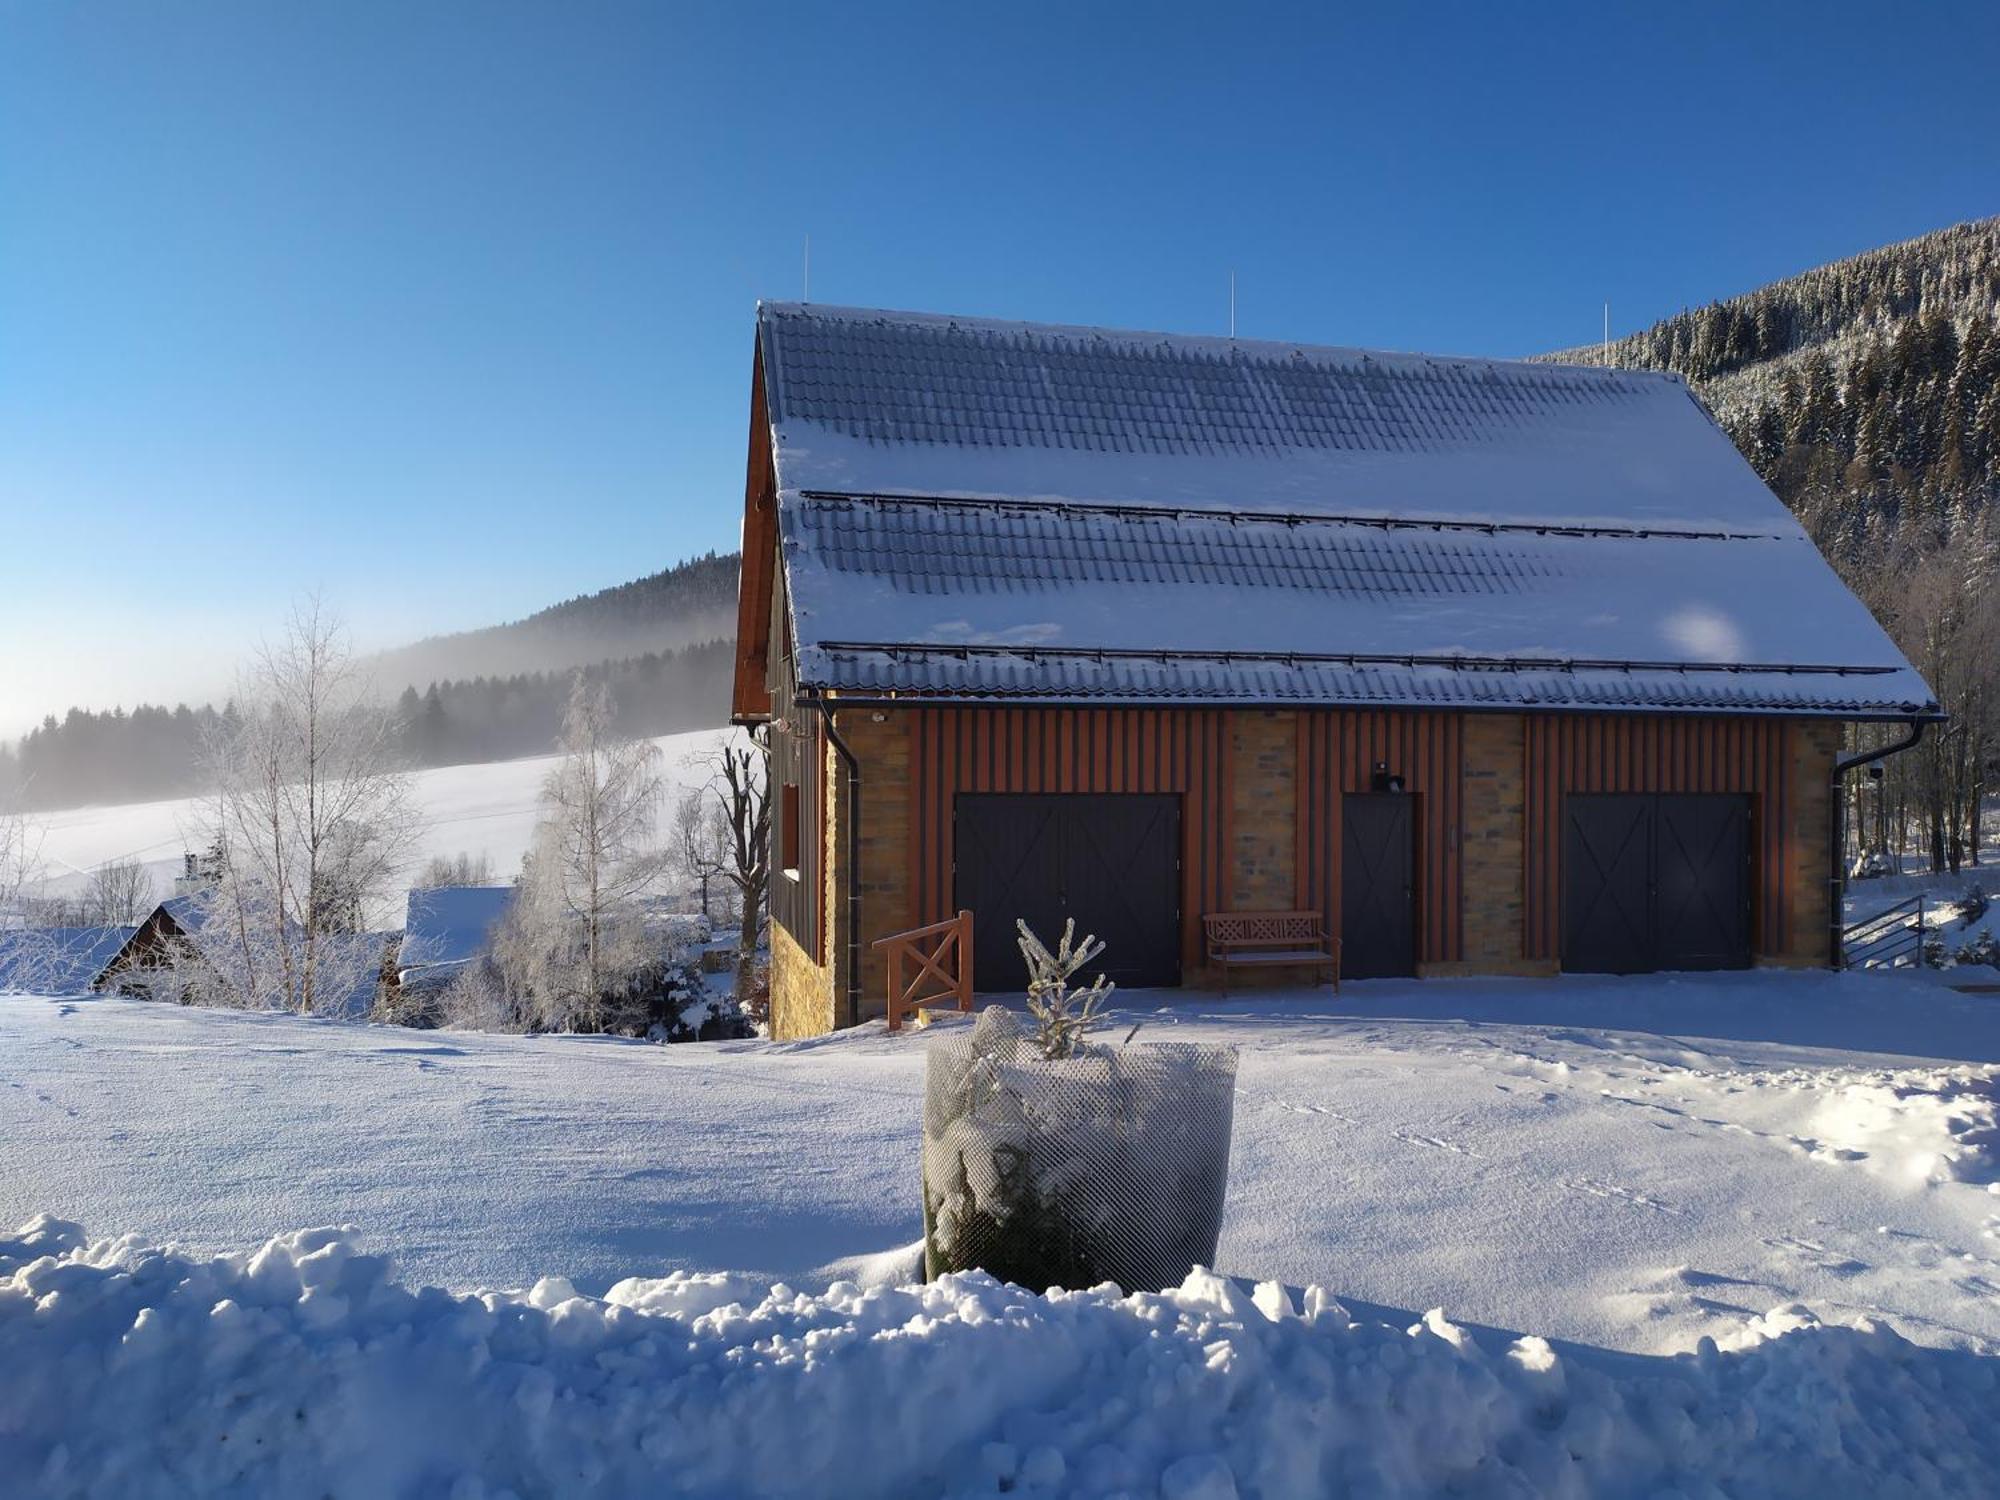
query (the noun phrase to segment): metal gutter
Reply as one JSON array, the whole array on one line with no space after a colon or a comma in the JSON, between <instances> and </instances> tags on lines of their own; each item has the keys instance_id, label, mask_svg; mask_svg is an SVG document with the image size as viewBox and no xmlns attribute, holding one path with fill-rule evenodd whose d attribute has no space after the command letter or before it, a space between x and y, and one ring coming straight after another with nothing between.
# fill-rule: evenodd
<instances>
[{"instance_id":1,"label":"metal gutter","mask_svg":"<svg viewBox=\"0 0 2000 1500\"><path fill-rule=\"evenodd\" d=\"M1845 927L1843 915L1845 885L1844 846L1846 805L1845 778L1849 772L1914 748L1923 738L1929 724L1944 717L1941 711L1932 718L1913 718L1907 721L1908 732L1904 740L1871 750L1854 752L1838 757L1830 779L1829 814L1830 905L1829 916L1829 954L1832 968L1843 968L1842 938Z\"/></svg>"}]
</instances>

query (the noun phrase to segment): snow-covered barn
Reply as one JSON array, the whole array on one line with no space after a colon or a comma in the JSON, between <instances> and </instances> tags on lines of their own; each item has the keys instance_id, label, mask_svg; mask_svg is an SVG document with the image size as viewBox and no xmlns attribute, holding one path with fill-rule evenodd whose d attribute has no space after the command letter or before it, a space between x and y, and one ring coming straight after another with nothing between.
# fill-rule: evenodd
<instances>
[{"instance_id":1,"label":"snow-covered barn","mask_svg":"<svg viewBox=\"0 0 2000 1500\"><path fill-rule=\"evenodd\" d=\"M1243 911L1314 911L1340 943L1345 976L1820 965L1831 959L1837 882L1830 842L1842 721L1934 719L1932 693L1678 377L1651 372L1413 355L770 303L757 320L734 716L770 734L774 775L773 1018L777 1036L809 1035L880 1012L884 978L873 940L972 909L979 988L1015 983L1014 918L1057 929L1065 915L1108 939L1107 970L1128 985L1210 982L1202 917Z\"/></svg>"}]
</instances>

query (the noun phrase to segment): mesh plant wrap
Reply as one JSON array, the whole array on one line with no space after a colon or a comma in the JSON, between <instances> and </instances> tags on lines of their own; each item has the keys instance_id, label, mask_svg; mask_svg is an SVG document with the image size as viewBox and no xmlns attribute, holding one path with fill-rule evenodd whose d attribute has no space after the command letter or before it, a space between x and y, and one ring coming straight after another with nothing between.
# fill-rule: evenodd
<instances>
[{"instance_id":1,"label":"mesh plant wrap","mask_svg":"<svg viewBox=\"0 0 2000 1500\"><path fill-rule=\"evenodd\" d=\"M1045 1061L1014 1016L995 1006L982 1014L969 1035L932 1045L927 1058L923 1169L927 1275L976 1269L1036 1290L1115 1283L1126 1291L1156 1291L1181 1284L1192 1264L1213 1264L1225 1200L1237 1060L1234 1048L1175 1044L1088 1046L1064 1061Z\"/></svg>"}]
</instances>

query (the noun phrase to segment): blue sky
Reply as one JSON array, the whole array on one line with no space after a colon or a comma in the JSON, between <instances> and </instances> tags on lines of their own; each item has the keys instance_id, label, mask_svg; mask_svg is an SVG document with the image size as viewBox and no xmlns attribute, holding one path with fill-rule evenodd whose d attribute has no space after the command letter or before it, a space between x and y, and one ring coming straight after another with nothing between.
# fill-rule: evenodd
<instances>
[{"instance_id":1,"label":"blue sky","mask_svg":"<svg viewBox=\"0 0 2000 1500\"><path fill-rule=\"evenodd\" d=\"M736 542L755 299L797 297L808 231L814 300L1191 331L1222 331L1234 267L1243 335L1510 356L1594 339L1608 297L1617 330L1873 245L2000 210L2000 7L1814 5L898 6L265 3L0 0L0 732L65 704L205 693L300 590L319 589L367 646L506 618Z\"/></svg>"}]
</instances>

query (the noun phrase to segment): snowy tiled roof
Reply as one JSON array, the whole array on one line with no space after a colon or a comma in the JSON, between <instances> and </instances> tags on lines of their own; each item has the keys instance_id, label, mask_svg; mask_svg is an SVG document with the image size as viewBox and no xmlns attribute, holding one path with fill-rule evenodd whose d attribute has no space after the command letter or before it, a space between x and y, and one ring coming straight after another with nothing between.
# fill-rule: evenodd
<instances>
[{"instance_id":1,"label":"snowy tiled roof","mask_svg":"<svg viewBox=\"0 0 2000 1500\"><path fill-rule=\"evenodd\" d=\"M405 927L398 957L400 982L406 985L428 978L443 980L485 949L491 930L511 905L517 888L510 885L415 889L408 892Z\"/></svg>"},{"instance_id":2,"label":"snowy tiled roof","mask_svg":"<svg viewBox=\"0 0 2000 1500\"><path fill-rule=\"evenodd\" d=\"M781 490L1074 500L1163 506L1715 528L1792 524L1676 376L1660 373L1416 355L786 304L765 304L759 322Z\"/></svg>"},{"instance_id":3,"label":"snowy tiled roof","mask_svg":"<svg viewBox=\"0 0 2000 1500\"><path fill-rule=\"evenodd\" d=\"M129 925L14 929L0 932L0 992L28 992L58 995L87 993L99 973L137 929Z\"/></svg>"},{"instance_id":4,"label":"snowy tiled roof","mask_svg":"<svg viewBox=\"0 0 2000 1500\"><path fill-rule=\"evenodd\" d=\"M1897 715L1928 709L1931 693L1677 378L1648 373L1419 357L797 306L765 306L761 318L787 580L801 680L809 688L1002 697L1519 705Z\"/></svg>"}]
</instances>

